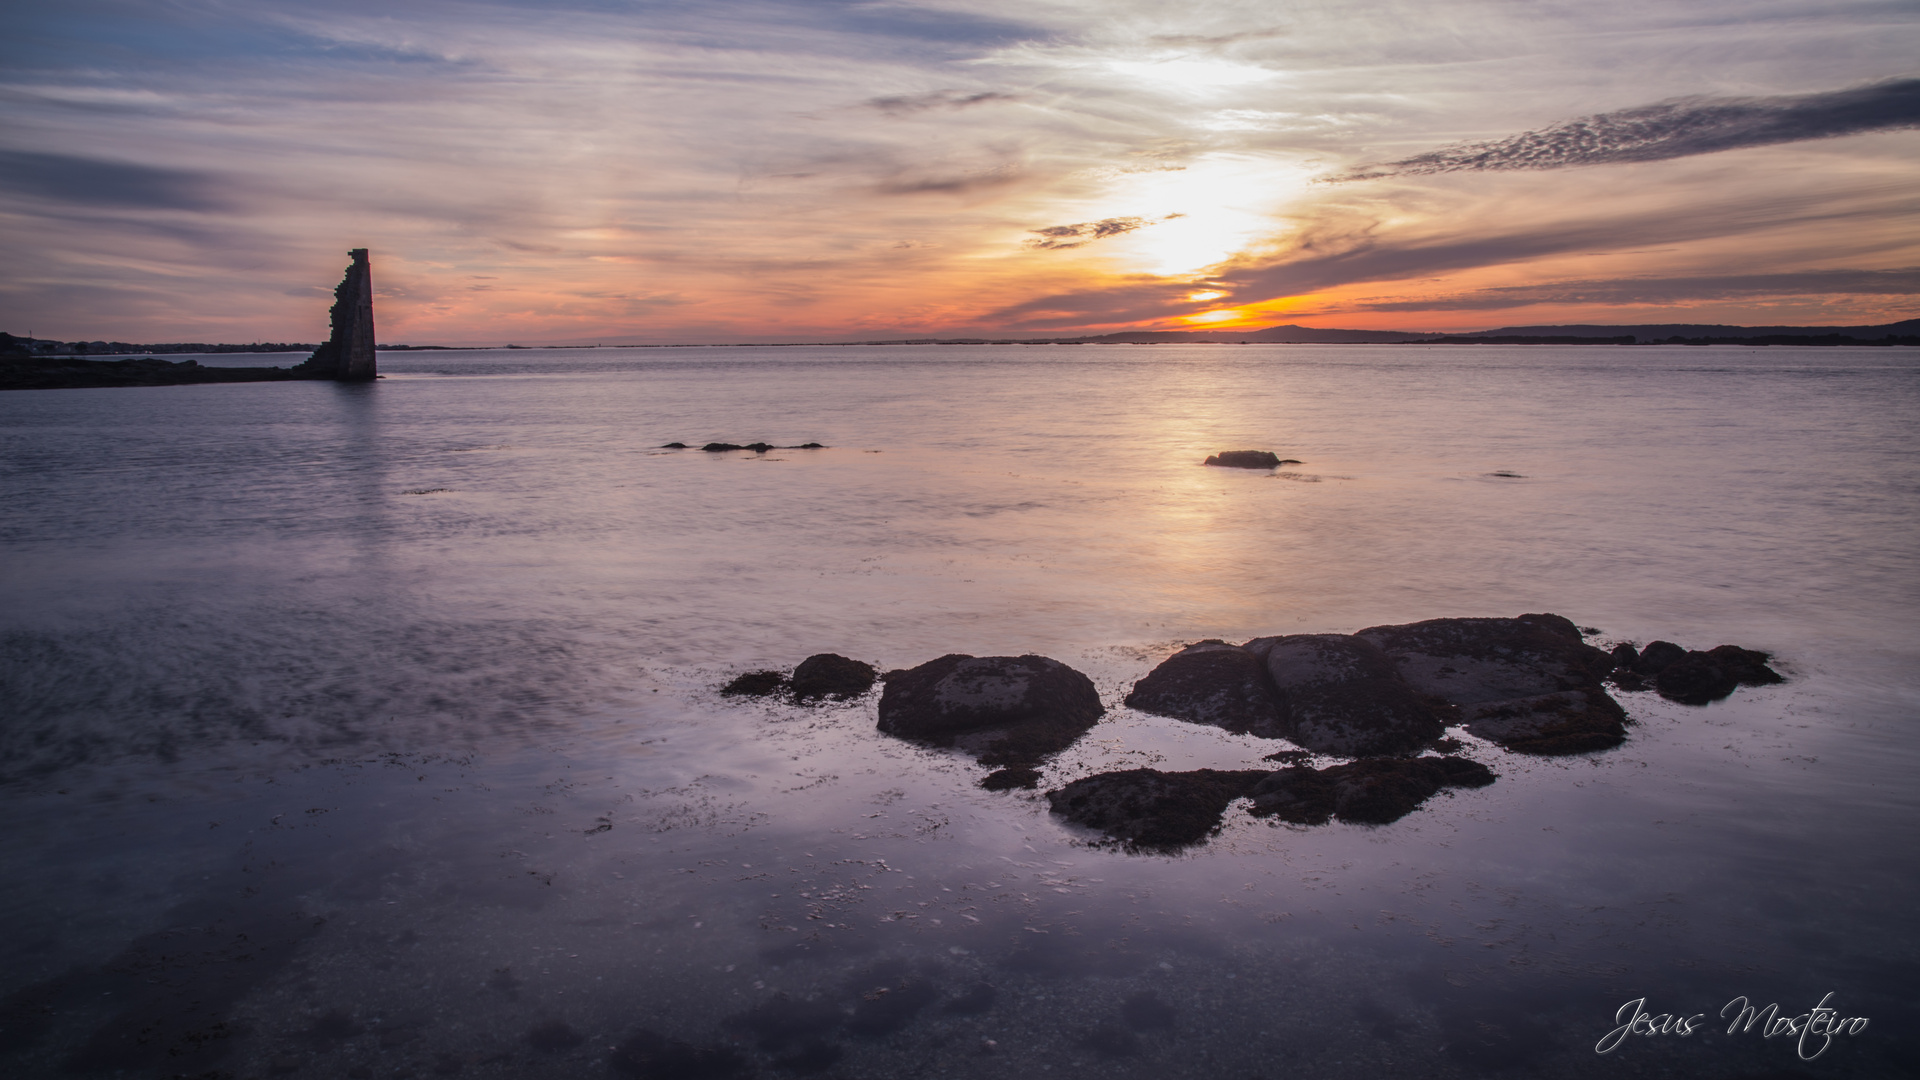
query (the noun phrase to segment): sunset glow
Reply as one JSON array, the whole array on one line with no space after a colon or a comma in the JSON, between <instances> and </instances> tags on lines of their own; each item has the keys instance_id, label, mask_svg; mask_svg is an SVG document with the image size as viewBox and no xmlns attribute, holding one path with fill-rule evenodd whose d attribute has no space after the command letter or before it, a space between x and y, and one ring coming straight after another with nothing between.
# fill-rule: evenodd
<instances>
[{"instance_id":1,"label":"sunset glow","mask_svg":"<svg viewBox=\"0 0 1920 1080\"><path fill-rule=\"evenodd\" d=\"M1307 325L1451 330L1555 322L1877 323L1912 316L1920 269L1912 192L1914 12L1827 4L1519 8L1489 0L1451 0L1414 21L1392 4L1268 11L1236 4L788 3L670 8L445 2L335 5L84 2L8 9L10 131L0 149L0 211L11 257L0 281L0 323L16 333L129 340L303 340L323 332L327 293L348 247L372 248L383 341L454 344L813 340L892 335L1077 333L1284 318Z\"/></svg>"}]
</instances>

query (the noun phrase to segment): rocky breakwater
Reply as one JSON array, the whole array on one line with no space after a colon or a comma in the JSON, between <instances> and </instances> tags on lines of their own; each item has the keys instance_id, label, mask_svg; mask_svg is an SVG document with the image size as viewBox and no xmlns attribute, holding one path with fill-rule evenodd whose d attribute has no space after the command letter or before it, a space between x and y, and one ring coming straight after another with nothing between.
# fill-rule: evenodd
<instances>
[{"instance_id":1,"label":"rocky breakwater","mask_svg":"<svg viewBox=\"0 0 1920 1080\"><path fill-rule=\"evenodd\" d=\"M1034 766L1070 745L1098 722L1105 709L1090 678L1063 663L1038 655L978 657L952 653L913 668L886 672L878 713L879 731L928 746L955 747L971 754L982 764L1003 767L981 782L990 789L1036 786L1039 776Z\"/></svg>"}]
</instances>

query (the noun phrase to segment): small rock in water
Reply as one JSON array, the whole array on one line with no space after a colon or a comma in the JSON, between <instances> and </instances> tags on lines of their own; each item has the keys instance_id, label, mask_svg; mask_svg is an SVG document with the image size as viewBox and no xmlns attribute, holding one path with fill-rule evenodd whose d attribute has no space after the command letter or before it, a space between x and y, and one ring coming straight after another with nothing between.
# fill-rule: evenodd
<instances>
[{"instance_id":1,"label":"small rock in water","mask_svg":"<svg viewBox=\"0 0 1920 1080\"><path fill-rule=\"evenodd\" d=\"M746 673L738 676L721 689L720 693L729 696L748 696L763 697L778 693L787 686L787 677L784 672L769 670L760 670Z\"/></svg>"},{"instance_id":2,"label":"small rock in water","mask_svg":"<svg viewBox=\"0 0 1920 1080\"><path fill-rule=\"evenodd\" d=\"M879 709L878 729L884 733L929 745L962 748L987 765L1033 766L1048 755L1065 748L1096 723L1105 710L1090 678L1056 660L1036 655L984 657L951 654L911 669L887 672Z\"/></svg>"},{"instance_id":3,"label":"small rock in water","mask_svg":"<svg viewBox=\"0 0 1920 1080\"><path fill-rule=\"evenodd\" d=\"M1641 650L1633 666L1635 672L1644 677L1651 678L1656 676L1668 666L1684 658L1688 651L1675 643L1657 639Z\"/></svg>"},{"instance_id":4,"label":"small rock in water","mask_svg":"<svg viewBox=\"0 0 1920 1080\"><path fill-rule=\"evenodd\" d=\"M1096 829L1134 850L1174 851L1203 841L1217 829L1227 806L1269 775L1265 770L1195 770L1187 772L1167 772L1142 768L1086 776L1046 795L1053 813L1077 824Z\"/></svg>"},{"instance_id":5,"label":"small rock in water","mask_svg":"<svg viewBox=\"0 0 1920 1080\"><path fill-rule=\"evenodd\" d=\"M1240 451L1225 451L1209 456L1203 464L1210 466L1256 469L1269 469L1278 467L1283 462L1277 455L1269 451L1242 450ZM1291 464L1300 464L1297 460Z\"/></svg>"},{"instance_id":6,"label":"small rock in water","mask_svg":"<svg viewBox=\"0 0 1920 1080\"><path fill-rule=\"evenodd\" d=\"M1707 652L1691 651L1661 669L1654 680L1655 687L1662 697L1685 704L1705 704L1728 697L1739 685L1765 685L1784 681L1780 675L1768 666L1769 654L1723 644Z\"/></svg>"},{"instance_id":7,"label":"small rock in water","mask_svg":"<svg viewBox=\"0 0 1920 1080\"><path fill-rule=\"evenodd\" d=\"M1041 777L1037 770L1024 767L1008 767L989 774L981 779L978 786L991 791L1018 789L1033 789L1037 787Z\"/></svg>"},{"instance_id":8,"label":"small rock in water","mask_svg":"<svg viewBox=\"0 0 1920 1080\"><path fill-rule=\"evenodd\" d=\"M860 696L868 692L876 680L878 672L871 665L833 653L811 655L795 668L789 684L795 697L801 700L828 697L843 700Z\"/></svg>"},{"instance_id":9,"label":"small rock in water","mask_svg":"<svg viewBox=\"0 0 1920 1080\"><path fill-rule=\"evenodd\" d=\"M659 448L666 449L684 449L688 448L687 444L677 441L664 444Z\"/></svg>"}]
</instances>

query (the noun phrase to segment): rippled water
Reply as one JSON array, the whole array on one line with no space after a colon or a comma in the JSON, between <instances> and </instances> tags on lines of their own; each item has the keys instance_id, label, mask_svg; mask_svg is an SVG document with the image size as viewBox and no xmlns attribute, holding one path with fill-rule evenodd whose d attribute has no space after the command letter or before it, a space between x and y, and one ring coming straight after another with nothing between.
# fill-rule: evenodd
<instances>
[{"instance_id":1,"label":"rippled water","mask_svg":"<svg viewBox=\"0 0 1920 1080\"><path fill-rule=\"evenodd\" d=\"M1914 1039L1916 832L1920 356L1897 349L1168 346L650 349L383 354L383 382L37 391L0 394L0 823L0 1067L10 1075L617 1076L636 1031L687 1042L677 1075L967 1076L1750 1075L1885 1076L1920 1070ZM1382 827L1269 825L1235 809L1218 839L1181 857L1096 850L1034 793L985 793L972 761L877 736L872 700L809 709L719 697L730 676L831 650L894 668L953 652L1050 654L1092 675L1111 711L1047 772L1046 787L1111 767L1249 767L1276 745L1133 713L1118 704L1131 683L1182 642L1526 611L1555 611L1615 639L1766 648L1790 680L1699 709L1623 694L1636 723L1626 746L1577 758L1527 759L1467 740L1500 779ZM1784 1036L1726 1035L1724 1021L1595 1053L1623 1002L1709 1018L1740 994L1798 1015L1832 990L1830 1005L1872 1023L1807 1063ZM1199 466L1209 451L1262 447L1305 462L1274 475ZM714 455L660 444L759 440L828 448Z\"/></svg>"}]
</instances>

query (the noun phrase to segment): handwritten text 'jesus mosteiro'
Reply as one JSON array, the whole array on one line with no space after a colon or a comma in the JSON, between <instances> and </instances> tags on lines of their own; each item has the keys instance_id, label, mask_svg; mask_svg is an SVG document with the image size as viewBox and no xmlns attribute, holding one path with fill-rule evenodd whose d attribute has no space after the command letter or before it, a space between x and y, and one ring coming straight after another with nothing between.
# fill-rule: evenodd
<instances>
[{"instance_id":1,"label":"handwritten text 'jesus mosteiro'","mask_svg":"<svg viewBox=\"0 0 1920 1080\"><path fill-rule=\"evenodd\" d=\"M1745 996L1736 997L1719 1011L1722 1018L1734 1014L1726 1034L1752 1032L1758 1023L1762 1037L1794 1036L1799 1058L1810 1061L1819 1057L1829 1048L1835 1035L1856 1035L1868 1028L1868 1017L1843 1017L1827 1005L1834 994L1829 991L1811 1011L1795 1016L1782 1016L1777 1003L1761 1008L1751 1005ZM1595 1053L1606 1054L1618 1048L1630 1036L1690 1035L1704 1026L1706 1015L1650 1014L1644 997L1625 1003L1615 1014L1616 1027L1596 1044Z\"/></svg>"}]
</instances>

